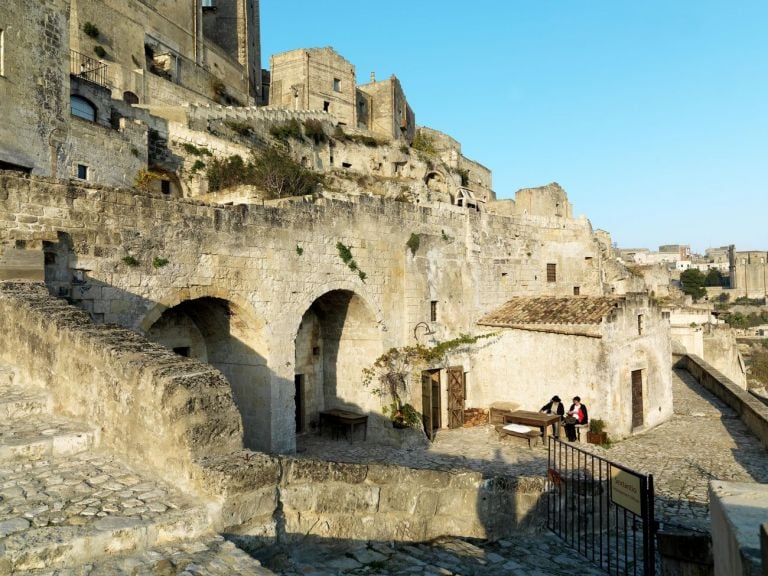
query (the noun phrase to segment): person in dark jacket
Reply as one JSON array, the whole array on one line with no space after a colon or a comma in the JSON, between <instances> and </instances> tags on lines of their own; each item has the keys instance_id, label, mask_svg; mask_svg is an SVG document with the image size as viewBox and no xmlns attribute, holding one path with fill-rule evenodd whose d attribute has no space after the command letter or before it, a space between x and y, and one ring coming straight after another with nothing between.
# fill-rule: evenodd
<instances>
[{"instance_id":1,"label":"person in dark jacket","mask_svg":"<svg viewBox=\"0 0 768 576\"><path fill-rule=\"evenodd\" d=\"M553 423L553 433L555 438L559 438L559 434L560 424L565 414L564 406L559 397L560 396L554 395L551 400L540 409L540 412L548 414L556 414L560 416L560 421Z\"/></svg>"},{"instance_id":2,"label":"person in dark jacket","mask_svg":"<svg viewBox=\"0 0 768 576\"><path fill-rule=\"evenodd\" d=\"M573 398L573 402L565 417L565 428L567 439L570 441L575 441L577 437L576 432L576 425L585 424L588 422L588 414L586 405L581 404L580 397L577 396Z\"/></svg>"}]
</instances>

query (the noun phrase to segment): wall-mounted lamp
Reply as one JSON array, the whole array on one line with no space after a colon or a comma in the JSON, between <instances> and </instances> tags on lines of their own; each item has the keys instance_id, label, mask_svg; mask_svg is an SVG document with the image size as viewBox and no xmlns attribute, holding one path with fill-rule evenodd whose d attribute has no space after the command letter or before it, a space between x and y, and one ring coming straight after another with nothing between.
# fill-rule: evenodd
<instances>
[{"instance_id":1,"label":"wall-mounted lamp","mask_svg":"<svg viewBox=\"0 0 768 576\"><path fill-rule=\"evenodd\" d=\"M419 327L423 327L425 331L423 335L431 335L435 334L434 330L429 326L430 325L423 321L416 324L414 328L414 338L418 340L417 332Z\"/></svg>"}]
</instances>

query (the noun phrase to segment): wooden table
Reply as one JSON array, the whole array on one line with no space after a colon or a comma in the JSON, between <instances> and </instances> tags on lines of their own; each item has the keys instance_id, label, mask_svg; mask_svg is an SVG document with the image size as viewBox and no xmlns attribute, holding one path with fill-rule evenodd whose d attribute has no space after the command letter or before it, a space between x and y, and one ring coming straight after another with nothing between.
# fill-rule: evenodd
<instances>
[{"instance_id":1,"label":"wooden table","mask_svg":"<svg viewBox=\"0 0 768 576\"><path fill-rule=\"evenodd\" d=\"M546 439L546 431L549 426L559 423L561 417L557 414L549 414L538 412L520 410L516 410L504 416L504 423L512 423L541 428L541 437Z\"/></svg>"},{"instance_id":2,"label":"wooden table","mask_svg":"<svg viewBox=\"0 0 768 576\"><path fill-rule=\"evenodd\" d=\"M367 425L368 415L356 413L338 408L319 412L320 420L320 433L322 434L324 428L330 428L334 438L338 437L339 432L343 432L346 439L349 440L349 432L354 433L356 427L362 424L364 435L363 439L367 440Z\"/></svg>"}]
</instances>

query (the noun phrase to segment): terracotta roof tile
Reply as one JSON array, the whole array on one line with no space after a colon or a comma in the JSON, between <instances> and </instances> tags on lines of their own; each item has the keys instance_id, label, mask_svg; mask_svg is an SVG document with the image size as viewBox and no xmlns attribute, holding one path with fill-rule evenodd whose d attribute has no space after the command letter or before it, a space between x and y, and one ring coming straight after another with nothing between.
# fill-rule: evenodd
<instances>
[{"instance_id":1,"label":"terracotta roof tile","mask_svg":"<svg viewBox=\"0 0 768 576\"><path fill-rule=\"evenodd\" d=\"M599 325L612 309L618 306L621 300L617 297L606 297L575 296L571 297L516 297L506 303L499 308L486 315L477 322L481 325L504 327L509 327L533 325Z\"/></svg>"}]
</instances>

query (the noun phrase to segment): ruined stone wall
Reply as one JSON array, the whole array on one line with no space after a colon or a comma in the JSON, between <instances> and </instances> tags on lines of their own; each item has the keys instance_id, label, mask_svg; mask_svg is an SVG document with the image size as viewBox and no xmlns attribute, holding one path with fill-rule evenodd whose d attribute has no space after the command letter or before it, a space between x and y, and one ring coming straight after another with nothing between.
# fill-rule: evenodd
<instances>
[{"instance_id":1,"label":"ruined stone wall","mask_svg":"<svg viewBox=\"0 0 768 576\"><path fill-rule=\"evenodd\" d=\"M152 346L132 331L112 326L94 326L86 314L62 300L52 298L41 284L0 284L0 360L17 367L23 380L47 390L52 394L54 410L58 413L79 419L94 426L101 446L155 471L160 477L196 490L201 489L192 480L194 459L232 452L242 447L242 428L229 385L219 372L207 365L179 357L161 346Z\"/></svg>"},{"instance_id":2,"label":"ruined stone wall","mask_svg":"<svg viewBox=\"0 0 768 576\"><path fill-rule=\"evenodd\" d=\"M249 326L247 344L257 355L258 377L249 383L258 402L248 408L263 427L251 430L250 445L279 451L293 449L294 340L303 314L323 295L337 289L358 295L375 320L381 349L413 342L413 326L429 318L431 299L439 302L438 338L447 338L474 331L477 318L516 295L570 295L576 282L584 294L601 295L599 254L588 221L498 217L445 204L428 208L365 197L342 201L325 199L291 204L283 208L264 206L218 207L130 191L76 185L3 173L0 179L0 244L11 246L16 239L46 239L50 254L47 274L53 277L57 270L84 270L82 280L56 289L71 290L70 297L97 320L147 330L166 308L201 297L221 298L236 306L239 318ZM353 271L341 260L336 244L340 242L350 248L359 270ZM546 283L546 263L558 262L558 282ZM353 379L339 392L342 398L356 398L358 384ZM413 255L405 245L412 233L420 236L421 244ZM152 266L156 258L169 260L163 267ZM125 263L130 255L136 265Z\"/></svg>"},{"instance_id":3,"label":"ruined stone wall","mask_svg":"<svg viewBox=\"0 0 768 576\"><path fill-rule=\"evenodd\" d=\"M546 186L518 190L515 195L515 206L517 213L522 214L544 216L554 216L568 218L572 218L572 207L568 200L564 190L557 183L553 183Z\"/></svg>"},{"instance_id":4,"label":"ruined stone wall","mask_svg":"<svg viewBox=\"0 0 768 576\"><path fill-rule=\"evenodd\" d=\"M403 140L412 143L416 128L415 121L415 116L406 99L405 94L399 81L396 77L392 76L390 79L359 86L358 91L362 92L368 96L367 102L368 108L367 128L375 134L390 140Z\"/></svg>"},{"instance_id":5,"label":"ruined stone wall","mask_svg":"<svg viewBox=\"0 0 768 576\"><path fill-rule=\"evenodd\" d=\"M740 356L734 331L728 326L721 326L707 325L703 340L703 358L737 385L743 389L747 390L747 378L743 361Z\"/></svg>"},{"instance_id":6,"label":"ruined stone wall","mask_svg":"<svg viewBox=\"0 0 768 576\"><path fill-rule=\"evenodd\" d=\"M12 0L0 3L0 20L4 38L4 69L0 79L0 100L3 110L3 118L0 124L0 161L31 169L34 174L55 175L59 169L60 146L66 141L69 121L69 77L67 68L69 45L67 32L68 28L69 0ZM66 173L66 167L61 166L61 174Z\"/></svg>"}]
</instances>

